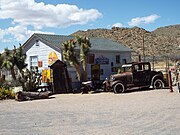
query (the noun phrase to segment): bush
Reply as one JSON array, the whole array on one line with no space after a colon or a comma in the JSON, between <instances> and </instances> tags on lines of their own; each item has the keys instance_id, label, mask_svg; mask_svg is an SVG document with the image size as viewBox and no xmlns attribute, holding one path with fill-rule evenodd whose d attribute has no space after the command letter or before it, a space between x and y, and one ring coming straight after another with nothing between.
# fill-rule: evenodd
<instances>
[{"instance_id":1,"label":"bush","mask_svg":"<svg viewBox=\"0 0 180 135\"><path fill-rule=\"evenodd\" d=\"M7 89L3 87L0 87L0 100L9 99L14 99L15 97L14 92L13 94L12 90Z\"/></svg>"},{"instance_id":2,"label":"bush","mask_svg":"<svg viewBox=\"0 0 180 135\"><path fill-rule=\"evenodd\" d=\"M12 82L4 81L2 83L1 81L0 88L1 89L11 90L10 89L10 83Z\"/></svg>"}]
</instances>

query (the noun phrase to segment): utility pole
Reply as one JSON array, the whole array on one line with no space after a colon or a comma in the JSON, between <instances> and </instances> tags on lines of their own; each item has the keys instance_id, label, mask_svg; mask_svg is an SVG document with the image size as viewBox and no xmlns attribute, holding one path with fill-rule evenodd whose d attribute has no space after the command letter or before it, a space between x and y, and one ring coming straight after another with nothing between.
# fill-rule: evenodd
<instances>
[{"instance_id":1,"label":"utility pole","mask_svg":"<svg viewBox=\"0 0 180 135\"><path fill-rule=\"evenodd\" d=\"M143 55L143 61L145 61L145 53L144 40L144 35L143 33L142 43Z\"/></svg>"}]
</instances>

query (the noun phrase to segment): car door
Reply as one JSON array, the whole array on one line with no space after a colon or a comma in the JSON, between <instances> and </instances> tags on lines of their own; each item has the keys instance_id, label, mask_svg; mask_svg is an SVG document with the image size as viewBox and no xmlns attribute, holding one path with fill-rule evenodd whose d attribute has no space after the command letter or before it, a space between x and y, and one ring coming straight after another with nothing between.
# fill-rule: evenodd
<instances>
[{"instance_id":1,"label":"car door","mask_svg":"<svg viewBox=\"0 0 180 135\"><path fill-rule=\"evenodd\" d=\"M135 86L140 86L144 85L143 82L144 84L143 78L144 74L143 65L141 64L135 64L133 67L133 82Z\"/></svg>"},{"instance_id":2,"label":"car door","mask_svg":"<svg viewBox=\"0 0 180 135\"><path fill-rule=\"evenodd\" d=\"M142 77L143 85L150 85L150 81L152 81L150 79L151 75L150 77L151 71L150 63L144 63L143 66L143 70Z\"/></svg>"}]
</instances>

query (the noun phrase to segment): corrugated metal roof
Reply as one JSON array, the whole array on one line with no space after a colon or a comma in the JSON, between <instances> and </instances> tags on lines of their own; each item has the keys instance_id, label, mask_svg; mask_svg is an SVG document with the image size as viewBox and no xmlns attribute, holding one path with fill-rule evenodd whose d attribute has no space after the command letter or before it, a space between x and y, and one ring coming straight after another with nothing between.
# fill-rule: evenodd
<instances>
[{"instance_id":1,"label":"corrugated metal roof","mask_svg":"<svg viewBox=\"0 0 180 135\"><path fill-rule=\"evenodd\" d=\"M90 38L91 46L91 50L95 50L112 51L129 51L127 52L133 51L133 50L129 48L124 46L125 45L120 44L109 39L97 38ZM58 48L62 49L62 43L68 40L73 39L75 38L71 36L56 35L44 34L39 34L35 33L34 36L36 36L44 40L50 44L51 44L58 47Z\"/></svg>"}]
</instances>

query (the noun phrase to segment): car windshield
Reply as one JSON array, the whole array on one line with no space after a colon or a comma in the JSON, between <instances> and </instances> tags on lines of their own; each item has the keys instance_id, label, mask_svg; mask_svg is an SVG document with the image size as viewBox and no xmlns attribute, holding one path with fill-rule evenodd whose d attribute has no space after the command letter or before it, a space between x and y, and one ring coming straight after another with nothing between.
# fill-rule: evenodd
<instances>
[{"instance_id":1,"label":"car windshield","mask_svg":"<svg viewBox=\"0 0 180 135\"><path fill-rule=\"evenodd\" d=\"M123 65L122 68L123 68L123 72L131 72L132 70L132 64L126 64L128 65Z\"/></svg>"}]
</instances>

